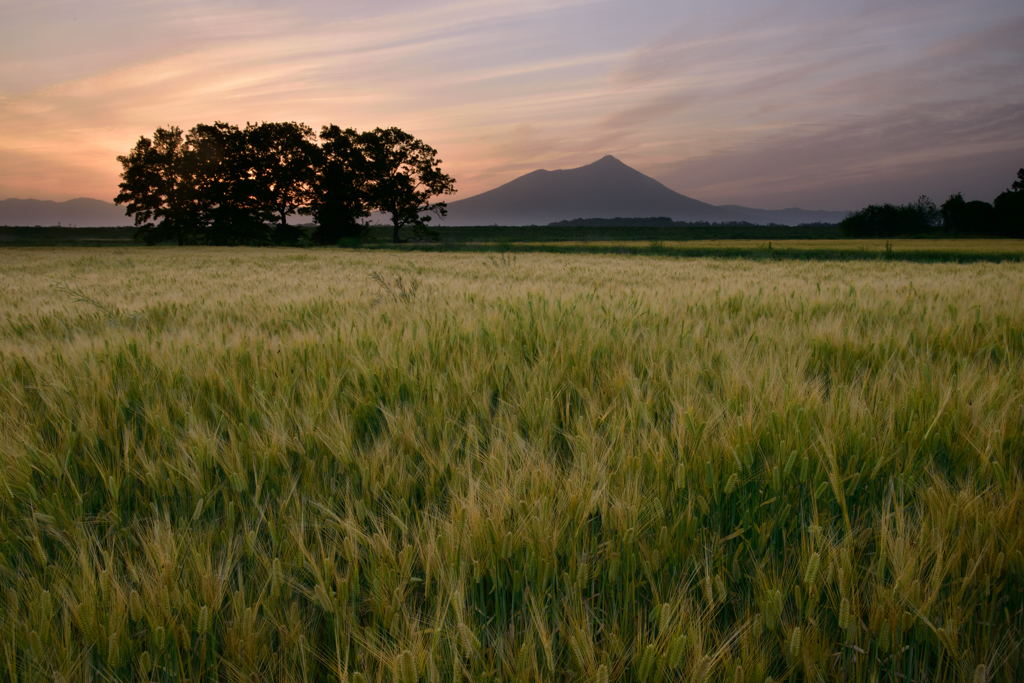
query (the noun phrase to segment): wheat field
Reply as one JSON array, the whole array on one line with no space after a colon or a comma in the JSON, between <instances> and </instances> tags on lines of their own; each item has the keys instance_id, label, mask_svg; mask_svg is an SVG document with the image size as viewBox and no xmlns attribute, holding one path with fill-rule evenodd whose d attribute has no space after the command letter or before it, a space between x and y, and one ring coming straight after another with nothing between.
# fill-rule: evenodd
<instances>
[{"instance_id":1,"label":"wheat field","mask_svg":"<svg viewBox=\"0 0 1024 683\"><path fill-rule=\"evenodd\" d=\"M849 680L1011 681L1024 669L1024 264L923 264L894 262L785 262L559 254L402 253L341 250L116 248L92 250L0 249L0 677L13 680L447 681L451 680L712 681Z\"/></svg>"}]
</instances>

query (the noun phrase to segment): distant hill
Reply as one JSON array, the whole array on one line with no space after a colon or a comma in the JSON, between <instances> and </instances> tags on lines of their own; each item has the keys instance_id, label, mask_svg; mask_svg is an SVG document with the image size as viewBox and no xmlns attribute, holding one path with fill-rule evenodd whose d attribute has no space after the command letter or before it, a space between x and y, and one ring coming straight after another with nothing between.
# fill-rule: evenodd
<instances>
[{"instance_id":1,"label":"distant hill","mask_svg":"<svg viewBox=\"0 0 1024 683\"><path fill-rule=\"evenodd\" d=\"M112 203L88 198L79 198L61 202L30 199L10 199L0 200L0 226L49 226L82 227L106 227L129 226L133 224L132 219L125 215L124 209Z\"/></svg>"},{"instance_id":2,"label":"distant hill","mask_svg":"<svg viewBox=\"0 0 1024 683\"><path fill-rule=\"evenodd\" d=\"M734 220L759 224L797 225L811 223L823 223L836 224L843 220L850 212L842 211L809 210L795 207L782 209L760 209L734 205L722 205L718 207L726 210L736 216Z\"/></svg>"},{"instance_id":3,"label":"distant hill","mask_svg":"<svg viewBox=\"0 0 1024 683\"><path fill-rule=\"evenodd\" d=\"M589 165L567 170L536 170L489 191L448 204L448 216L442 223L449 225L543 225L564 220L602 218L662 216L678 221L774 223L788 225L813 222L834 223L845 217L846 212L812 211L801 209L766 210L731 205L717 206L680 194L609 155Z\"/></svg>"}]
</instances>

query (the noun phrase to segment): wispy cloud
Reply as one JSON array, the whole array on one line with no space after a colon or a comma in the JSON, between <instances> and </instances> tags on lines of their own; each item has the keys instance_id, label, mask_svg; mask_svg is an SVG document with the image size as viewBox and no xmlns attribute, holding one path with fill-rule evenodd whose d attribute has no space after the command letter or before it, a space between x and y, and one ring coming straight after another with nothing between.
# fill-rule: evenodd
<instances>
[{"instance_id":1,"label":"wispy cloud","mask_svg":"<svg viewBox=\"0 0 1024 683\"><path fill-rule=\"evenodd\" d=\"M862 114L835 125L792 129L762 138L754 144L723 149L682 161L657 165L653 170L672 185L687 188L688 192L722 201L745 194L750 202L776 209L800 202L802 197L815 196L821 198L815 208L848 208L861 202L858 196L867 190L873 194L873 201L903 202L928 191L940 199L955 191L963 191L988 201L1007 184L1015 170L1007 154L1024 154L1024 108L1010 105L981 106L968 102L950 101L933 111L901 110L876 115ZM961 160L989 157L994 161L992 173L982 182L966 173ZM935 179L929 188L913 184L930 175Z\"/></svg>"},{"instance_id":2,"label":"wispy cloud","mask_svg":"<svg viewBox=\"0 0 1024 683\"><path fill-rule=\"evenodd\" d=\"M826 204L867 198L833 189L855 183L859 168L870 174L964 157L994 159L1019 141L1013 109L1024 103L1020 37L1024 15L1013 2L987 0L970 9L948 0L858 3L750 0L698 7L661 0L645 3L643 13L622 0L456 0L437 2L399 0L385 4L304 0L286 7L231 0L42 2L0 6L0 196L112 196L118 179L115 157L157 126L215 120L303 120L315 126L331 121L354 126L401 125L439 148L463 195L481 191L531 168L573 166L613 152L680 189L714 201ZM928 173L913 175L927 186Z\"/></svg>"}]
</instances>

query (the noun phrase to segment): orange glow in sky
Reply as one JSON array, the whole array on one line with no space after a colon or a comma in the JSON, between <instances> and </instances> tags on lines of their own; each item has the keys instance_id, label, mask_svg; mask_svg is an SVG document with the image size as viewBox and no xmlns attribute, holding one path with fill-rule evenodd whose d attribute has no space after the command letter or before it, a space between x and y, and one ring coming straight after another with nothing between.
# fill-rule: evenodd
<instances>
[{"instance_id":1,"label":"orange glow in sky","mask_svg":"<svg viewBox=\"0 0 1024 683\"><path fill-rule=\"evenodd\" d=\"M37 0L0 6L0 197L112 199L120 170L115 158L160 125L189 127L199 122L298 120L317 127L330 122L362 129L398 125L438 148L446 170L457 178L460 198L488 189L535 168L573 167L610 153L677 190L706 201L760 206L847 209L878 201L907 201L925 192L940 200L953 191L991 201L1024 163L1024 10L1019 1L906 0L902 2L757 0L705 3L556 0L397 1L384 3L309 1L283 3L212 0L167 2Z\"/></svg>"}]
</instances>

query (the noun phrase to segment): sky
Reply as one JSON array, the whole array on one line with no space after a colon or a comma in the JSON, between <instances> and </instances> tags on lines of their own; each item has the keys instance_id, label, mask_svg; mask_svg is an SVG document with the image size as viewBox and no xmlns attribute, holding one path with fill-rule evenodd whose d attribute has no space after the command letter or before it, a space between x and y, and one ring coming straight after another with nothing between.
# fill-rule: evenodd
<instances>
[{"instance_id":1,"label":"sky","mask_svg":"<svg viewBox=\"0 0 1024 683\"><path fill-rule=\"evenodd\" d=\"M927 193L939 202L953 192L989 201L1010 184L1024 160L1024 8L1020 0L630 0L291 0L287 3L252 0L0 0L0 196L62 200L82 196L112 199L121 169L115 158L160 126L191 127L199 122L302 121L316 128L330 122L362 129L397 125L437 148L445 170L457 179L458 198L479 193L537 168L572 168L611 154L678 191L704 201L770 208L855 209L870 203L905 202Z\"/></svg>"}]
</instances>

